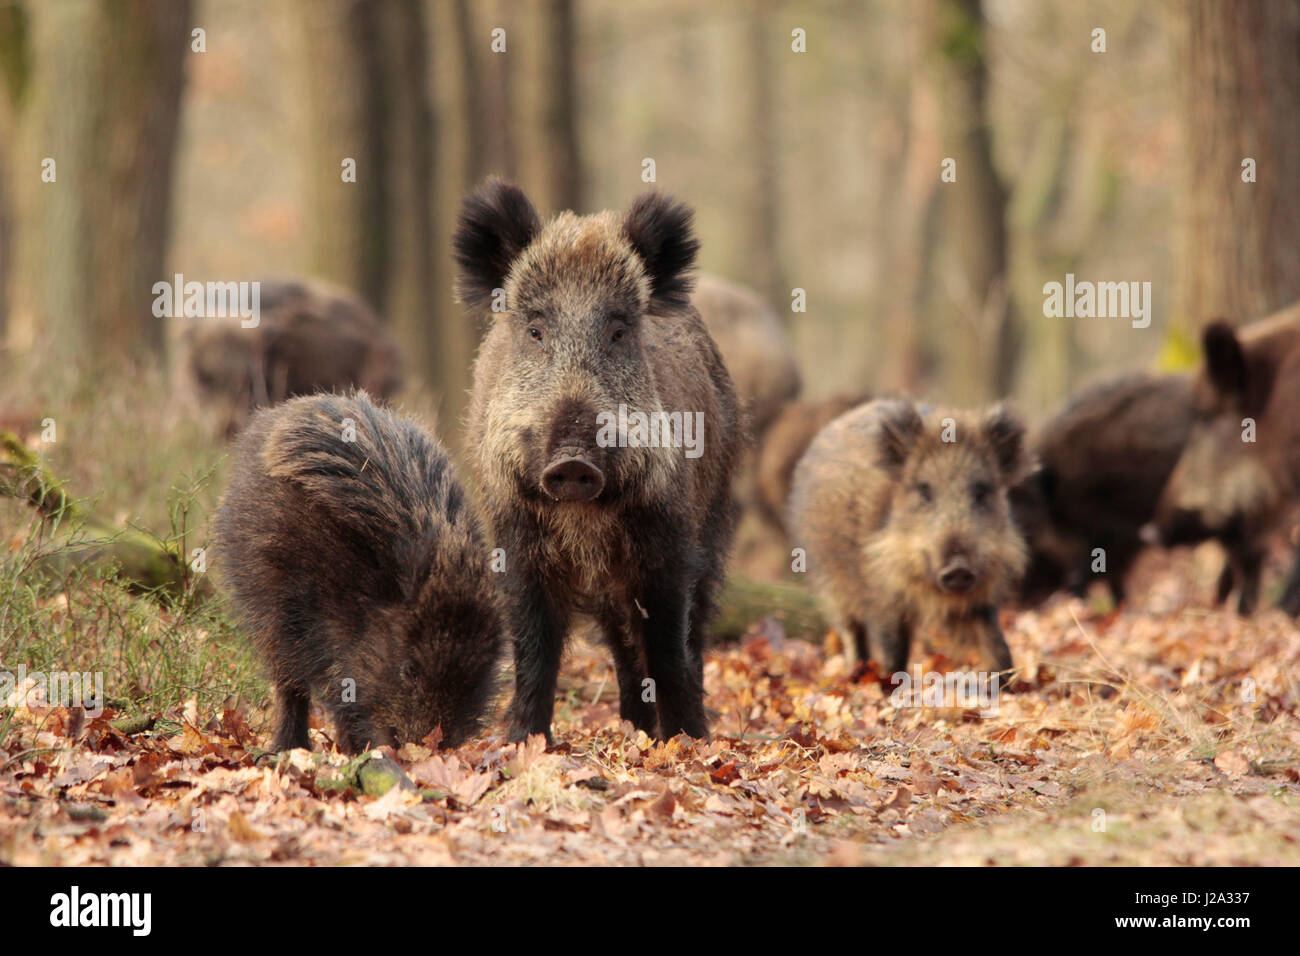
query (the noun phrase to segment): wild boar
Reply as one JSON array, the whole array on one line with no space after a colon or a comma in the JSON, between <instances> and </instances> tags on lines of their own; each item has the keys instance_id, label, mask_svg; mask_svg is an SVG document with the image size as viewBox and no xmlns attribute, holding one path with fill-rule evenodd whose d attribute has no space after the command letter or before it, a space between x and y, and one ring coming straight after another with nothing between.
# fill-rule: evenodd
<instances>
[{"instance_id":1,"label":"wild boar","mask_svg":"<svg viewBox=\"0 0 1300 956\"><path fill-rule=\"evenodd\" d=\"M748 414L753 436L761 436L786 404L797 396L801 387L800 375L791 344L775 311L757 292L745 286L708 274L700 274L692 300L714 340L731 376L738 395Z\"/></svg>"},{"instance_id":2,"label":"wild boar","mask_svg":"<svg viewBox=\"0 0 1300 956\"><path fill-rule=\"evenodd\" d=\"M506 623L489 571L490 552L442 445L415 422L372 403L364 391L345 396L324 394L297 398L255 413L237 444L231 480L216 519L219 567L242 625L256 643L269 668L277 705L272 749L307 747L308 702L313 692L332 718L339 750L355 754L370 746L418 741L440 727L442 746L457 746L476 730L493 696Z\"/></svg>"},{"instance_id":3,"label":"wild boar","mask_svg":"<svg viewBox=\"0 0 1300 956\"><path fill-rule=\"evenodd\" d=\"M298 395L360 388L383 399L395 395L402 385L402 361L398 346L374 312L355 296L320 282L274 281L260 283L260 313L257 326L244 329L239 319L187 319L182 341L181 391L202 405L215 406L227 437L232 437L244 425L252 409Z\"/></svg>"},{"instance_id":4,"label":"wild boar","mask_svg":"<svg viewBox=\"0 0 1300 956\"><path fill-rule=\"evenodd\" d=\"M1300 499L1300 381L1300 303L1238 330L1224 320L1211 322L1202 333L1204 360L1193 381L1194 420L1186 446L1158 500L1152 535L1167 546L1215 538L1228 546L1233 576L1239 586L1237 612L1248 616L1257 604L1261 570L1269 539L1284 528ZM1300 613L1300 565L1298 561L1286 583L1280 605L1290 613Z\"/></svg>"},{"instance_id":5,"label":"wild boar","mask_svg":"<svg viewBox=\"0 0 1300 956\"><path fill-rule=\"evenodd\" d=\"M870 392L836 394L825 399L791 402L774 420L763 436L757 458L757 495L760 513L771 526L784 531L791 484L795 467L817 433L832 420L851 409L870 400Z\"/></svg>"},{"instance_id":6,"label":"wild boar","mask_svg":"<svg viewBox=\"0 0 1300 956\"><path fill-rule=\"evenodd\" d=\"M1006 673L1012 666L1011 654L998 623L997 609L1011 594L1026 562L1026 547L1011 518L1006 489L1022 478L1027 468L1023 423L1002 405L980 414L960 411L924 410L908 399L869 402L837 417L819 432L796 467L790 502L791 542L804 549L812 583L852 656L871 656L884 676L905 670L912 635L977 650L985 669Z\"/></svg>"},{"instance_id":7,"label":"wild boar","mask_svg":"<svg viewBox=\"0 0 1300 956\"><path fill-rule=\"evenodd\" d=\"M1155 515L1156 502L1185 445L1192 426L1192 388L1188 376L1135 373L1108 379L1079 390L1038 432L1033 444L1037 468L1010 491L1013 513L1030 549L1030 563L1021 587L1021 600L1035 605L1062 588L1081 596L1093 579L1105 581L1117 605L1125 599L1125 577L1143 545L1139 532Z\"/></svg>"},{"instance_id":8,"label":"wild boar","mask_svg":"<svg viewBox=\"0 0 1300 956\"><path fill-rule=\"evenodd\" d=\"M501 549L516 663L516 690L510 710L510 738L544 732L550 740L559 663L572 617L579 612L595 619L615 662L622 716L649 734L706 736L702 656L736 518L729 483L745 430L741 409L725 364L690 299L690 272L698 247L687 206L656 192L641 194L624 215L608 212L582 217L566 211L544 225L527 197L514 185L493 179L465 199L454 239L461 299L475 309L498 303L475 365L467 435L497 546Z\"/></svg>"}]
</instances>

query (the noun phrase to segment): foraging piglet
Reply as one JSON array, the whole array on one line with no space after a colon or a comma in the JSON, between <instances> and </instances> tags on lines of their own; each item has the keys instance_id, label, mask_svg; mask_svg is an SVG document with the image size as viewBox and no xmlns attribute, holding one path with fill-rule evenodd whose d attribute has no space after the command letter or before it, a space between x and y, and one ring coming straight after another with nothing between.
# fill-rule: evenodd
<instances>
[{"instance_id":1,"label":"foraging piglet","mask_svg":"<svg viewBox=\"0 0 1300 956\"><path fill-rule=\"evenodd\" d=\"M257 411L238 441L231 480L216 519L219 566L244 628L257 644L269 668L277 702L273 750L308 747L307 712L312 693L333 717L338 749L355 754L370 746L420 740L440 726L443 746L456 746L474 732L492 699L505 624L489 571L490 556L475 516L440 444L415 422L372 403L364 391L345 396L316 394Z\"/></svg>"}]
</instances>

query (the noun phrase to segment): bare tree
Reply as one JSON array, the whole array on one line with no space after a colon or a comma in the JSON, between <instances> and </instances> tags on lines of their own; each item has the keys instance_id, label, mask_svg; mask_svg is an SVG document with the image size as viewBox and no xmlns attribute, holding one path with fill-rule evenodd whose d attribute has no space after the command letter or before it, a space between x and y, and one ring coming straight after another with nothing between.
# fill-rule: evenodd
<instances>
[{"instance_id":1,"label":"bare tree","mask_svg":"<svg viewBox=\"0 0 1300 956\"><path fill-rule=\"evenodd\" d=\"M1241 321L1267 314L1299 299L1300 195L1294 184L1300 165L1300 3L1269 0L1239 0L1228 5L1211 0L1192 0L1176 7L1184 144L1177 240L1175 319L1196 326L1215 316Z\"/></svg>"}]
</instances>

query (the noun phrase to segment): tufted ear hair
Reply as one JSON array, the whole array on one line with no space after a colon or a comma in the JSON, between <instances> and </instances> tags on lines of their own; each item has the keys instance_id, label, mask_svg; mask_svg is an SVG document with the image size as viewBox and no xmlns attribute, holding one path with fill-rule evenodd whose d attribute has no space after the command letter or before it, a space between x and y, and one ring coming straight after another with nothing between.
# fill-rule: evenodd
<instances>
[{"instance_id":1,"label":"tufted ear hair","mask_svg":"<svg viewBox=\"0 0 1300 956\"><path fill-rule=\"evenodd\" d=\"M623 222L623 232L644 264L651 283L651 306L653 311L670 311L686 307L694 287L693 266L700 245L693 232L693 212L690 207L661 192L651 191L639 195L628 209Z\"/></svg>"},{"instance_id":2,"label":"tufted ear hair","mask_svg":"<svg viewBox=\"0 0 1300 956\"><path fill-rule=\"evenodd\" d=\"M1247 372L1246 360L1235 330L1226 320L1216 320L1205 327L1202 337L1207 372L1210 380L1217 390L1225 394L1238 394L1245 391Z\"/></svg>"},{"instance_id":3,"label":"tufted ear hair","mask_svg":"<svg viewBox=\"0 0 1300 956\"><path fill-rule=\"evenodd\" d=\"M497 178L490 178L462 201L457 228L453 238L454 257L459 269L457 292L460 302L480 309L490 301L495 289L502 288L513 264L541 230L540 217L531 202L517 186Z\"/></svg>"},{"instance_id":4,"label":"tufted ear hair","mask_svg":"<svg viewBox=\"0 0 1300 956\"><path fill-rule=\"evenodd\" d=\"M920 412L913 402L903 399L893 399L881 403L876 419L878 463L891 474L896 475L901 471L911 452L912 447L923 431L923 422Z\"/></svg>"},{"instance_id":5,"label":"tufted ear hair","mask_svg":"<svg viewBox=\"0 0 1300 956\"><path fill-rule=\"evenodd\" d=\"M997 404L986 413L982 425L982 431L992 450L1000 472L1008 483L1017 482L1032 466L1031 456L1026 451L1025 442L1026 428L1017 414L1007 404Z\"/></svg>"}]
</instances>

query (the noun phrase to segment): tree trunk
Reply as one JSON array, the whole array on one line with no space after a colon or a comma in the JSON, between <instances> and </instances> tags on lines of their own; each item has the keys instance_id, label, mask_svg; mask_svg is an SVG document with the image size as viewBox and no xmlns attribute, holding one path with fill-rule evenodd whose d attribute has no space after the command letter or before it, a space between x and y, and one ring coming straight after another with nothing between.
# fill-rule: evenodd
<instances>
[{"instance_id":1,"label":"tree trunk","mask_svg":"<svg viewBox=\"0 0 1300 956\"><path fill-rule=\"evenodd\" d=\"M14 257L15 301L27 314L29 344L38 329L46 343L56 343L68 366L79 369L133 360L149 353L162 354L164 322L152 314L153 283L163 280L180 99L192 25L190 0L125 0L88 4L59 1L31 5L31 87L22 114L10 182L18 183ZM56 181L40 180L45 158L54 160Z\"/></svg>"},{"instance_id":2,"label":"tree trunk","mask_svg":"<svg viewBox=\"0 0 1300 956\"><path fill-rule=\"evenodd\" d=\"M446 383L438 315L435 191L434 115L431 100L430 47L423 0L335 0L303 7L305 76L308 90L312 147L307 151L314 272L361 293L385 319L404 349L408 375L441 392L454 421L459 414L462 388ZM356 160L356 182L344 181L341 164L348 158Z\"/></svg>"},{"instance_id":3,"label":"tree trunk","mask_svg":"<svg viewBox=\"0 0 1300 956\"><path fill-rule=\"evenodd\" d=\"M776 93L773 74L782 58L773 54L785 40L774 27L769 7L771 0L757 0L747 14L747 30L750 101L750 112L747 125L753 136L745 142L754 159L753 167L751 240L749 279L776 308L784 323L789 327L794 313L788 308L779 308L780 304L789 301L790 291L784 278L780 245L778 143Z\"/></svg>"},{"instance_id":4,"label":"tree trunk","mask_svg":"<svg viewBox=\"0 0 1300 956\"><path fill-rule=\"evenodd\" d=\"M1009 296L1006 212L1008 196L994 168L987 101L986 27L979 0L939 0L938 23L942 139L945 156L956 160L956 181L941 183L940 194L950 257L940 275L956 325L947 339L947 377L957 402L974 402L1008 394L1012 389L1020 345L1020 332Z\"/></svg>"},{"instance_id":5,"label":"tree trunk","mask_svg":"<svg viewBox=\"0 0 1300 956\"><path fill-rule=\"evenodd\" d=\"M1294 180L1300 168L1300 3L1269 0L1240 0L1229 5L1212 0L1192 0L1176 7L1184 142L1184 164L1178 221L1174 319L1196 328L1217 316L1240 322L1263 316L1300 299L1300 267L1296 262L1300 243L1300 195ZM1242 163L1248 157L1256 162L1256 182L1244 182Z\"/></svg>"},{"instance_id":6,"label":"tree trunk","mask_svg":"<svg viewBox=\"0 0 1300 956\"><path fill-rule=\"evenodd\" d=\"M542 52L546 59L540 79L544 93L544 140L549 170L549 191L553 210L581 210L583 177L578 138L575 65L576 29L573 0L549 0L544 9L546 37Z\"/></svg>"}]
</instances>

